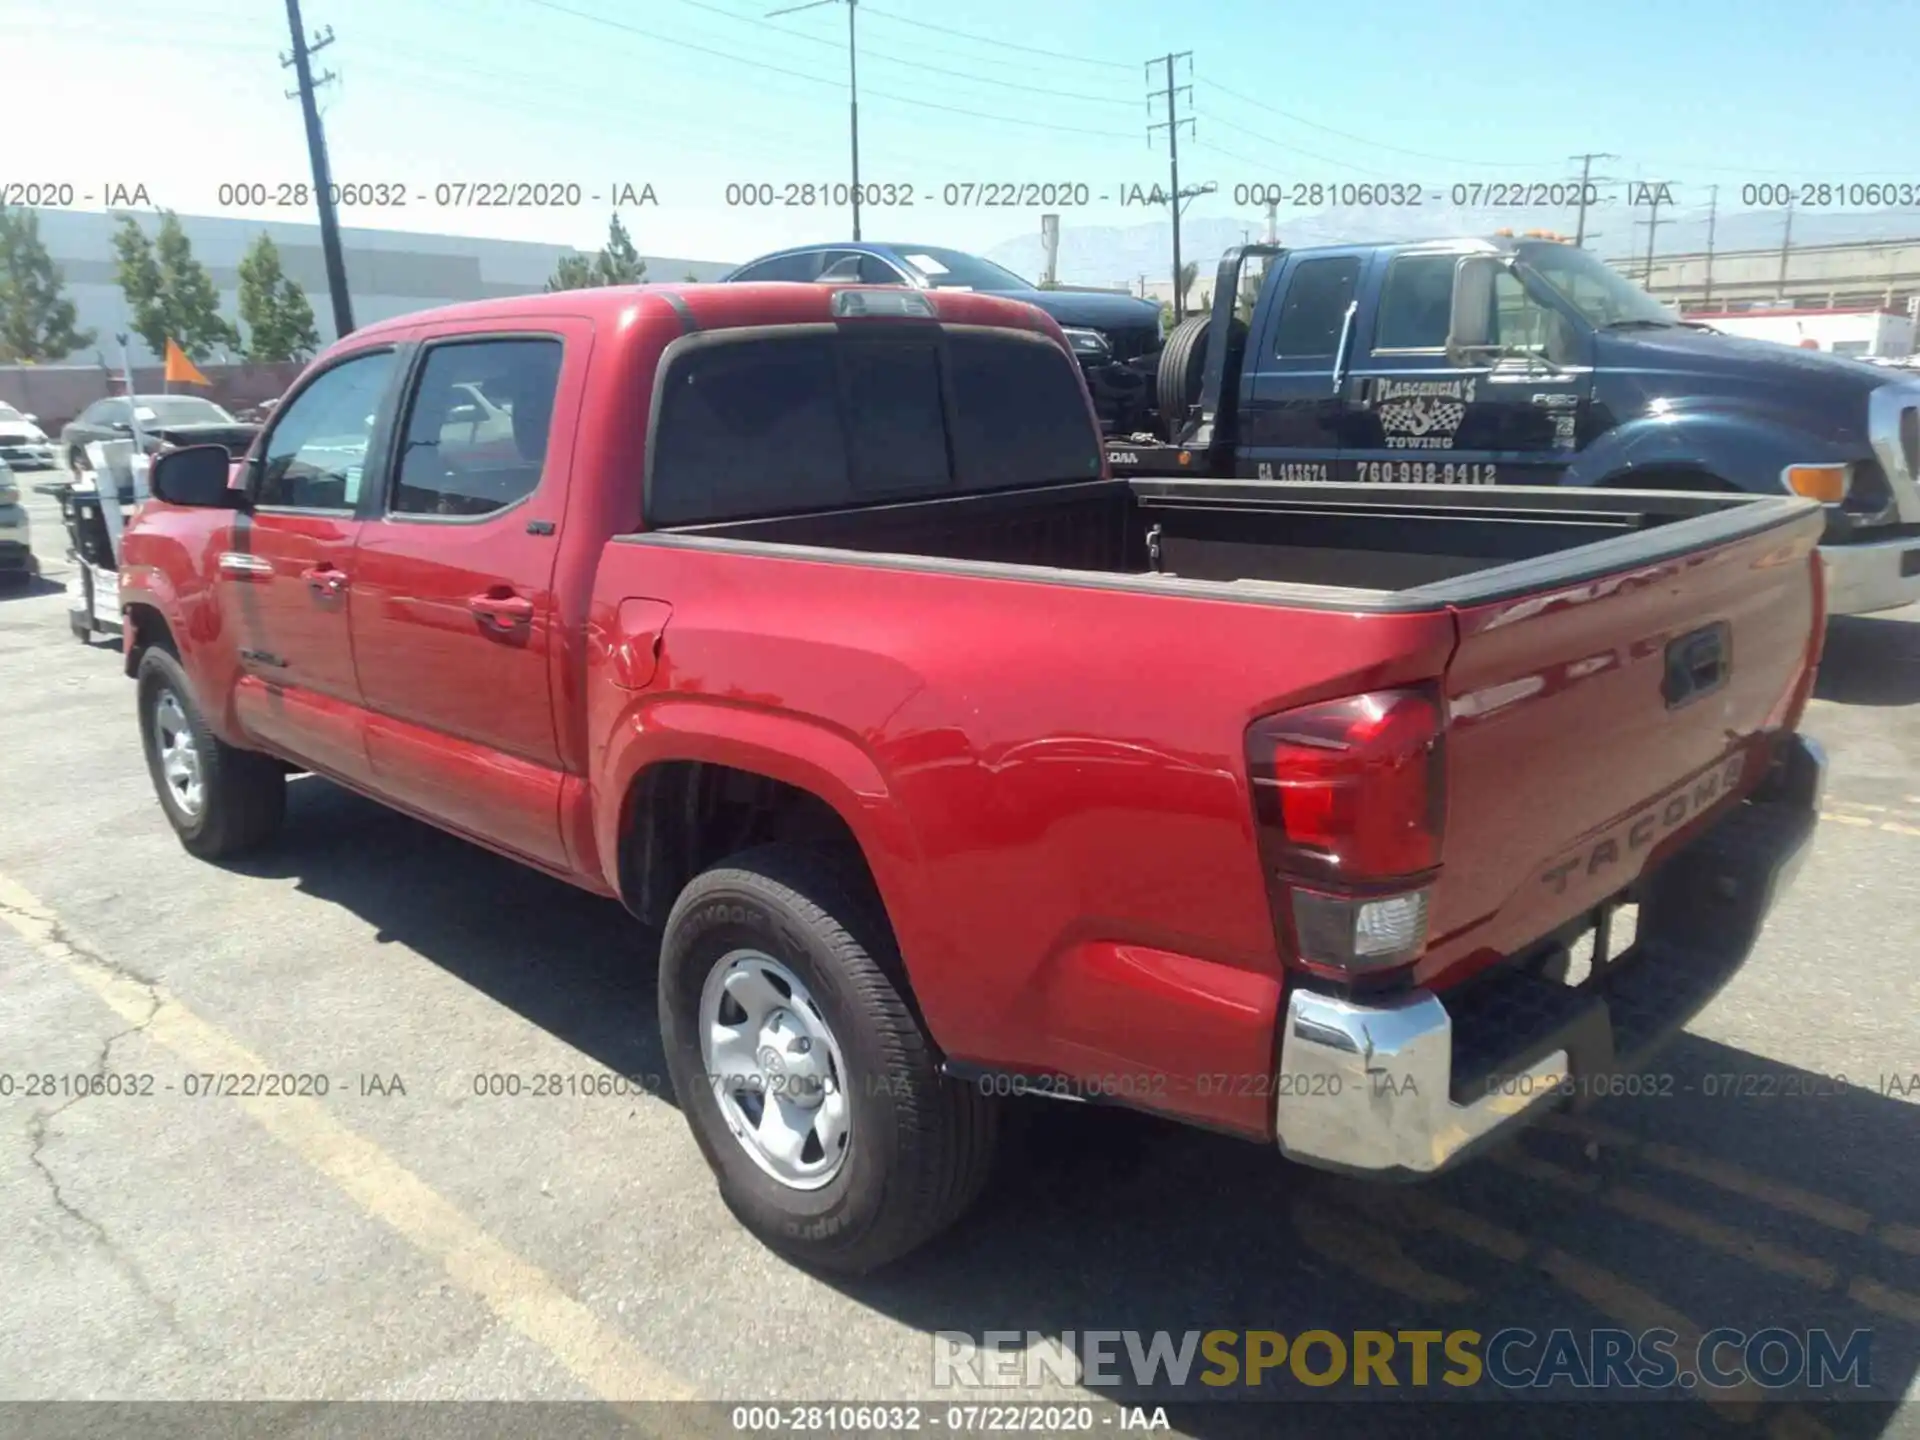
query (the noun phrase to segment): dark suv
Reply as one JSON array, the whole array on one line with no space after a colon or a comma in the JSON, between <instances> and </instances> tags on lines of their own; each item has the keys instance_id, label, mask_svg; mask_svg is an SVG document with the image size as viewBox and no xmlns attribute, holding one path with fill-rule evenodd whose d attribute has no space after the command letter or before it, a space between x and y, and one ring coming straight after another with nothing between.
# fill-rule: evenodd
<instances>
[{"instance_id":1,"label":"dark suv","mask_svg":"<svg viewBox=\"0 0 1920 1440\"><path fill-rule=\"evenodd\" d=\"M942 247L908 244L856 242L808 245L775 252L746 263L724 278L728 281L775 281L899 285L922 289L960 289L996 294L1030 303L1053 317L1061 326L1079 358L1105 430L1126 435L1145 423L1162 342L1159 306L1154 302L1104 291L1044 289L989 260Z\"/></svg>"}]
</instances>

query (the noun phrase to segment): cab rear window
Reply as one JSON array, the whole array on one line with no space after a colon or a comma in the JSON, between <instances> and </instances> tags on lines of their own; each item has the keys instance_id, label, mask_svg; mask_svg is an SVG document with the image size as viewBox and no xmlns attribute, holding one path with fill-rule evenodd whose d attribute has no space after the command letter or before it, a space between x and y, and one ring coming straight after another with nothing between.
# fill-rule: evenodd
<instances>
[{"instance_id":1,"label":"cab rear window","mask_svg":"<svg viewBox=\"0 0 1920 1440\"><path fill-rule=\"evenodd\" d=\"M1014 332L915 330L893 333L762 335L695 346L674 357L665 376L650 449L645 518L653 526L687 525L1089 479L1101 474L1100 447L1074 363L1052 342Z\"/></svg>"}]
</instances>

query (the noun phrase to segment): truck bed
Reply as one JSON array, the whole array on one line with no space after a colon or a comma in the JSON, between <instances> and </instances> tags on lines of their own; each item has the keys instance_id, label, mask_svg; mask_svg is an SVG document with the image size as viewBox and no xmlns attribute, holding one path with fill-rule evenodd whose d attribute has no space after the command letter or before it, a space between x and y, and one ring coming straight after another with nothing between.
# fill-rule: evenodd
<instances>
[{"instance_id":1,"label":"truck bed","mask_svg":"<svg viewBox=\"0 0 1920 1440\"><path fill-rule=\"evenodd\" d=\"M1081 578L1120 577L1174 589L1195 581L1217 595L1220 583L1253 586L1289 603L1397 610L1476 602L1562 585L1756 533L1805 513L1809 502L1788 498L1616 491L1576 492L1550 487L1444 490L1436 487L1131 478L681 527L653 536L722 541L991 566L1039 567Z\"/></svg>"}]
</instances>

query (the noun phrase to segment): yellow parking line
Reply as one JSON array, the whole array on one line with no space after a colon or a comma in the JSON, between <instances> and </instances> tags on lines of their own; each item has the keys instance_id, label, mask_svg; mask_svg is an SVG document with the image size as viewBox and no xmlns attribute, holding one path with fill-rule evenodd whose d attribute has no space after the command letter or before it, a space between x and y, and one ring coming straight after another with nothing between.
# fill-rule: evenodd
<instances>
[{"instance_id":1,"label":"yellow parking line","mask_svg":"<svg viewBox=\"0 0 1920 1440\"><path fill-rule=\"evenodd\" d=\"M1308 1249L1323 1259L1354 1272L1375 1285L1427 1304L1459 1303L1472 1298L1474 1291L1460 1282L1427 1270L1405 1256L1397 1240L1387 1232L1335 1215L1312 1200L1302 1198L1294 1203L1292 1214L1295 1231Z\"/></svg>"},{"instance_id":2,"label":"yellow parking line","mask_svg":"<svg viewBox=\"0 0 1920 1440\"><path fill-rule=\"evenodd\" d=\"M1454 1237L1518 1268L1527 1264L1613 1322L1636 1331L1665 1327L1677 1334L1676 1355L1694 1351L1704 1331L1681 1312L1615 1273L1552 1246L1535 1244L1531 1239L1422 1191L1406 1191L1376 1200L1361 1195L1360 1204L1378 1214L1398 1213L1414 1228L1434 1230ZM1699 1393L1702 1401L1733 1419L1750 1422L1758 1417L1765 1392L1749 1382L1741 1386Z\"/></svg>"},{"instance_id":3,"label":"yellow parking line","mask_svg":"<svg viewBox=\"0 0 1920 1440\"><path fill-rule=\"evenodd\" d=\"M1643 1192L1625 1187L1609 1186L1601 1197L1604 1203L1626 1215L1659 1226L1733 1256L1821 1289L1830 1289L1838 1282L1839 1270L1832 1263L1791 1251Z\"/></svg>"},{"instance_id":4,"label":"yellow parking line","mask_svg":"<svg viewBox=\"0 0 1920 1440\"><path fill-rule=\"evenodd\" d=\"M1750 1172L1737 1165L1660 1142L1646 1141L1628 1131L1577 1115L1556 1114L1545 1119L1545 1126L1630 1151L1657 1166L1698 1179L1766 1205L1848 1233L1865 1235L1873 1228L1872 1216L1862 1209ZM1920 1253L1920 1232L1914 1232L1915 1253Z\"/></svg>"},{"instance_id":5,"label":"yellow parking line","mask_svg":"<svg viewBox=\"0 0 1920 1440\"><path fill-rule=\"evenodd\" d=\"M495 1315L547 1351L595 1395L614 1402L695 1398L691 1386L641 1354L623 1333L607 1325L539 1268L505 1246L377 1145L342 1125L320 1102L309 1098L236 1097L234 1103L359 1206L441 1265L453 1281L481 1300ZM140 1032L175 1053L195 1071L265 1073L280 1070L160 989L116 971L73 944L58 917L23 888L0 874L0 917L44 959L62 968Z\"/></svg>"},{"instance_id":6,"label":"yellow parking line","mask_svg":"<svg viewBox=\"0 0 1920 1440\"><path fill-rule=\"evenodd\" d=\"M1897 1223L1890 1223L1880 1226L1876 1238L1889 1247L1912 1255L1920 1255L1920 1229Z\"/></svg>"}]
</instances>

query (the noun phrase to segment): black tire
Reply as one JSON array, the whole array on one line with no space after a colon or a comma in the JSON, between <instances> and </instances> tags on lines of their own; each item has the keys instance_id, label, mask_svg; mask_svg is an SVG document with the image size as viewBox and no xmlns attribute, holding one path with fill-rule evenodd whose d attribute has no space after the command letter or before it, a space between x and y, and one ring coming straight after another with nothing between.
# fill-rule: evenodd
<instances>
[{"instance_id":1,"label":"black tire","mask_svg":"<svg viewBox=\"0 0 1920 1440\"><path fill-rule=\"evenodd\" d=\"M802 1265L838 1274L864 1274L921 1246L959 1218L979 1194L991 1171L999 1111L989 1096L941 1074L939 1058L906 999L898 957L886 922L832 863L813 852L786 845L767 845L742 853L697 876L678 897L664 929L659 975L659 1007L666 1061L683 1111L729 1208L745 1227L773 1249ZM699 1038L699 1004L707 977L727 953L751 947L785 965L808 988L845 1056L853 1126L846 1160L836 1175L819 1190L794 1189L763 1170L730 1131L707 1073Z\"/></svg>"},{"instance_id":2,"label":"black tire","mask_svg":"<svg viewBox=\"0 0 1920 1440\"><path fill-rule=\"evenodd\" d=\"M286 792L284 770L275 758L227 745L209 730L179 660L169 650L153 645L142 655L137 676L137 704L143 750L161 807L187 852L206 860L229 858L261 845L276 835L284 820ZM165 695L171 694L184 714L198 761L202 798L196 814L184 809L165 780L153 716Z\"/></svg>"},{"instance_id":3,"label":"black tire","mask_svg":"<svg viewBox=\"0 0 1920 1440\"><path fill-rule=\"evenodd\" d=\"M1156 403L1167 439L1176 439L1192 406L1198 403L1204 383L1212 321L1211 315L1196 315L1181 321L1170 333L1162 350L1156 372ZM1230 354L1237 347L1245 347L1246 326L1235 319L1230 326L1228 340Z\"/></svg>"}]
</instances>

